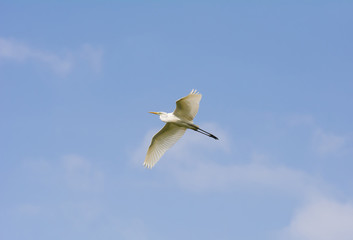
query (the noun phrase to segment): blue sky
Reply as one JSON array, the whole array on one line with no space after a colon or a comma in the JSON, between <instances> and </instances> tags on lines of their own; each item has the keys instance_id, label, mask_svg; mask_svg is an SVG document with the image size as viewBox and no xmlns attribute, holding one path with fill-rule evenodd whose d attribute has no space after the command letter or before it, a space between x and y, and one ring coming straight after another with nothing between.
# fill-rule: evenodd
<instances>
[{"instance_id":1,"label":"blue sky","mask_svg":"<svg viewBox=\"0 0 353 240\"><path fill-rule=\"evenodd\" d=\"M353 116L352 111L353 65L353 4L349 1L213 1L169 2L117 1L60 3L56 1L26 3L1 1L0 6L0 159L1 163L0 174L0 239L37 239L237 239L310 240L353 239L353 162ZM219 142L190 131L164 156L152 170L144 169L142 165L151 137L164 125L147 111L173 111L177 99L186 95L194 88L203 94L199 112L194 122L219 137Z\"/></svg>"}]
</instances>

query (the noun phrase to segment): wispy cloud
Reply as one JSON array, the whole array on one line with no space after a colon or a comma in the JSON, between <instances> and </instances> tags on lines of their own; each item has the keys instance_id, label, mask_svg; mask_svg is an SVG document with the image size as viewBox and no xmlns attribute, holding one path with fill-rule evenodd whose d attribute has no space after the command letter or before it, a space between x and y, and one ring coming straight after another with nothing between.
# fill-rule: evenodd
<instances>
[{"instance_id":1,"label":"wispy cloud","mask_svg":"<svg viewBox=\"0 0 353 240\"><path fill-rule=\"evenodd\" d=\"M35 61L44 64L48 66L55 72L59 74L66 74L73 70L74 63L72 57L68 54L64 57L59 57L58 55L29 47L28 45L21 43L15 40L11 39L0 38L0 60L12 60L22 62L31 61Z\"/></svg>"},{"instance_id":2,"label":"wispy cloud","mask_svg":"<svg viewBox=\"0 0 353 240\"><path fill-rule=\"evenodd\" d=\"M292 115L288 117L287 118L287 123L291 126L297 126L314 125L315 123L313 116L309 115L295 114L296 115Z\"/></svg>"},{"instance_id":3,"label":"wispy cloud","mask_svg":"<svg viewBox=\"0 0 353 240\"><path fill-rule=\"evenodd\" d=\"M288 227L284 228L279 235L279 239L292 240L330 240L334 239L347 240L353 239L353 205L349 203L343 203L325 198L321 198L307 204L297 210L294 215Z\"/></svg>"},{"instance_id":4,"label":"wispy cloud","mask_svg":"<svg viewBox=\"0 0 353 240\"><path fill-rule=\"evenodd\" d=\"M16 211L16 213L22 216L34 216L39 214L41 210L41 207L37 205L26 203L24 204L20 204L22 205L17 206Z\"/></svg>"},{"instance_id":5,"label":"wispy cloud","mask_svg":"<svg viewBox=\"0 0 353 240\"><path fill-rule=\"evenodd\" d=\"M182 187L193 191L231 191L235 189L256 189L259 187L273 189L280 191L284 194L288 194L297 197L301 195L312 195L318 192L320 188L325 188L319 184L320 180L314 178L307 174L298 170L291 169L283 166L272 166L256 163L224 165L207 162L203 163L199 162L196 166L190 169L179 169L173 173L177 180Z\"/></svg>"},{"instance_id":6,"label":"wispy cloud","mask_svg":"<svg viewBox=\"0 0 353 240\"><path fill-rule=\"evenodd\" d=\"M121 235L122 239L139 240L149 239L148 236L148 229L146 225L141 219L137 218L132 218L134 219L128 219L124 221L116 221L115 224L115 228L119 233Z\"/></svg>"},{"instance_id":7,"label":"wispy cloud","mask_svg":"<svg viewBox=\"0 0 353 240\"><path fill-rule=\"evenodd\" d=\"M88 44L84 44L79 51L65 51L65 53L55 53L32 47L27 44L21 42L13 39L5 38L0 38L0 61L14 61L23 63L28 62L35 62L43 65L48 67L57 74L62 75L66 75L72 72L75 67L81 62L86 62L95 72L99 72L101 68L103 53L102 49L94 47Z\"/></svg>"},{"instance_id":8,"label":"wispy cloud","mask_svg":"<svg viewBox=\"0 0 353 240\"><path fill-rule=\"evenodd\" d=\"M93 235L101 236L105 239L110 239L112 235L119 239L149 239L149 229L143 219L133 216L128 216L122 213L126 207L121 200L125 196L119 195L114 197L114 199L106 199L103 195L107 195L103 188L105 183L104 178L105 174L92 161L78 154L67 154L55 160L35 159L25 160L21 166L21 170L18 174L25 175L34 182L27 184L21 184L21 186L31 193L36 192L30 196L18 197L19 201L15 201L9 211L11 217L17 220L16 224L23 224L32 226L28 221L33 221L34 217L40 217L41 221L56 222L60 222L60 229L64 228L73 229L80 232L80 236L90 239ZM50 231L54 232L58 229L54 225L49 227ZM35 191L36 186L39 185L39 191ZM117 212L117 209L123 209ZM95 226L93 230L91 226ZM38 193L40 197L36 196Z\"/></svg>"},{"instance_id":9,"label":"wispy cloud","mask_svg":"<svg viewBox=\"0 0 353 240\"><path fill-rule=\"evenodd\" d=\"M295 211L288 225L278 232L276 236L280 239L297 240L319 240L342 239L344 240L353 239L353 205L350 203L342 203L334 198L334 188L329 184L316 176L313 176L301 170L272 164L267 159L271 157L261 154L250 154L248 163L243 164L237 163L237 158L233 159L233 164L222 163L221 158L216 159L209 157L207 153L200 156L198 151L198 157L193 149L199 145L204 145L207 139L202 139L195 141L187 137L178 150L179 152L183 152L183 156L187 156L182 162L172 161L171 166L163 170L168 171L170 176L174 176L179 185L183 188L192 191L200 192L219 191L231 191L235 190L250 191L261 188L270 189L286 195L296 199L300 207ZM329 136L321 132L318 132L323 153L338 151L344 142L341 138L334 136Z\"/></svg>"},{"instance_id":10,"label":"wispy cloud","mask_svg":"<svg viewBox=\"0 0 353 240\"><path fill-rule=\"evenodd\" d=\"M166 170L172 175L180 186L191 191L231 191L235 189L254 188L261 187L275 189L282 192L296 197L304 195L308 197L328 190L329 186L319 179L297 169L292 169L282 165L271 164L270 160L271 156L255 152L250 152L247 160L234 158L229 154L231 143L227 135L224 130L219 129L215 132L221 133L222 137L219 142L215 142L201 135L191 133L184 138L179 145L170 150L169 159L165 159ZM227 161L222 160L230 157L234 159Z\"/></svg>"},{"instance_id":11,"label":"wispy cloud","mask_svg":"<svg viewBox=\"0 0 353 240\"><path fill-rule=\"evenodd\" d=\"M343 136L333 133L328 132L324 130L316 123L314 118L310 115L292 115L287 118L287 122L288 126L293 127L301 127L303 130L306 126L306 131L312 135L311 144L312 142L312 150L317 154L322 157L327 156L331 156L342 153L347 143L347 137Z\"/></svg>"},{"instance_id":12,"label":"wispy cloud","mask_svg":"<svg viewBox=\"0 0 353 240\"><path fill-rule=\"evenodd\" d=\"M232 149L233 145L230 139L221 128L216 131L225 134L218 143L211 141L207 138L192 133L186 136L173 148L169 152L160 163L164 169L157 167L153 170L158 172L162 171L173 177L178 185L185 190L197 192L212 192L240 190L245 191L255 191L260 188L273 190L277 192L291 197L297 201L299 207L294 212L288 224L284 224L284 228L276 232L276 239L306 240L353 239L353 205L349 203L343 203L335 198L335 188L319 177L299 169L292 168L278 164L278 160L271 162L271 156L260 152L250 152L247 160L239 159L227 153L228 149ZM317 127L309 116L304 118L297 118L289 125L301 126L305 127L309 126L315 135L316 150L321 154L327 154L340 151L345 142L344 138L321 131L315 131ZM312 137L309 133L308 138Z\"/></svg>"},{"instance_id":13,"label":"wispy cloud","mask_svg":"<svg viewBox=\"0 0 353 240\"><path fill-rule=\"evenodd\" d=\"M317 129L314 134L313 139L313 145L315 150L319 155L324 156L337 153L341 151L342 150L344 146L346 141L344 137L332 134L329 134L320 129Z\"/></svg>"},{"instance_id":14,"label":"wispy cloud","mask_svg":"<svg viewBox=\"0 0 353 240\"><path fill-rule=\"evenodd\" d=\"M68 155L63 157L63 161L65 172L66 181L70 187L77 190L94 191L99 191L102 189L104 181L104 173L92 167L91 163L82 157L77 155Z\"/></svg>"},{"instance_id":15,"label":"wispy cloud","mask_svg":"<svg viewBox=\"0 0 353 240\"><path fill-rule=\"evenodd\" d=\"M92 45L88 44L84 44L81 49L80 54L82 59L86 60L89 66L96 72L100 72L102 67L103 51L101 48L93 47Z\"/></svg>"},{"instance_id":16,"label":"wispy cloud","mask_svg":"<svg viewBox=\"0 0 353 240\"><path fill-rule=\"evenodd\" d=\"M168 171L170 176L174 176L177 183L183 188L193 191L230 191L235 188L241 188L255 186L259 186L273 188L296 195L313 193L318 190L319 186L324 188L326 184L321 184L319 179L312 177L304 172L286 167L271 164L270 156L257 152L250 152L247 160L235 158L231 154L238 147L233 145L231 140L224 130L215 124L205 124L206 128L210 131L216 133L220 140L215 141L200 134L191 131L187 132L183 138L163 156L163 158L153 170L156 171ZM151 138L155 130L147 134L143 143L135 152L137 154L132 158L135 164L138 158L141 166ZM164 170L159 170L162 164ZM234 158L232 160L226 160L224 159Z\"/></svg>"}]
</instances>

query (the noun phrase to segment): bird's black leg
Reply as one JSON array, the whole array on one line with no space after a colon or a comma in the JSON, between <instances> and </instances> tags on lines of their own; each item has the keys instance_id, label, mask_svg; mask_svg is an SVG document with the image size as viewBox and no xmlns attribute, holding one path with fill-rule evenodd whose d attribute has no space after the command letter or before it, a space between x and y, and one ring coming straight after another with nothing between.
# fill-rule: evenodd
<instances>
[{"instance_id":1,"label":"bird's black leg","mask_svg":"<svg viewBox=\"0 0 353 240\"><path fill-rule=\"evenodd\" d=\"M215 139L218 140L218 138L212 134L200 128L198 128L194 130L196 131L210 137Z\"/></svg>"},{"instance_id":2,"label":"bird's black leg","mask_svg":"<svg viewBox=\"0 0 353 240\"><path fill-rule=\"evenodd\" d=\"M218 140L218 138L212 134L200 128L197 125L189 123L187 125L189 126L187 127L193 130L203 134L210 137L215 139Z\"/></svg>"}]
</instances>

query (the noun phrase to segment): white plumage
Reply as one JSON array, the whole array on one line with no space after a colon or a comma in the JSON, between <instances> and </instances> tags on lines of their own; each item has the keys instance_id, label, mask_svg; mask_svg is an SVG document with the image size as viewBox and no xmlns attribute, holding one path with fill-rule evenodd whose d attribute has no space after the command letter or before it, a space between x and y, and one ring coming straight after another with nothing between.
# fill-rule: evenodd
<instances>
[{"instance_id":1,"label":"white plumage","mask_svg":"<svg viewBox=\"0 0 353 240\"><path fill-rule=\"evenodd\" d=\"M173 113L176 116L182 119L185 119L189 121L193 121L198 111L200 102L202 97L202 95L195 90L192 90L190 94L176 101L176 108Z\"/></svg>"},{"instance_id":2,"label":"white plumage","mask_svg":"<svg viewBox=\"0 0 353 240\"><path fill-rule=\"evenodd\" d=\"M203 130L193 123L193 119L194 119L198 111L199 107L199 103L202 97L202 95L195 90L192 90L189 95L180 99L176 102L176 108L173 113L157 112L149 112L151 113L159 115L161 120L166 123L164 127L153 137L150 145L144 162L144 166L148 168L152 168L169 148L171 148L183 135L188 128L213 138L218 140L218 138L211 134Z\"/></svg>"}]
</instances>

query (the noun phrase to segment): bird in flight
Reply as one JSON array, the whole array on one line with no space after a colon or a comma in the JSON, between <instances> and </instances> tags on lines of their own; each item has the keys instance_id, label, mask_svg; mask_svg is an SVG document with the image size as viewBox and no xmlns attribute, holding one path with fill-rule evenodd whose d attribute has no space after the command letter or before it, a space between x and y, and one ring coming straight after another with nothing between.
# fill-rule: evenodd
<instances>
[{"instance_id":1,"label":"bird in flight","mask_svg":"<svg viewBox=\"0 0 353 240\"><path fill-rule=\"evenodd\" d=\"M195 90L192 90L188 95L176 101L176 108L173 113L159 112L150 112L150 113L158 115L162 121L166 123L164 127L156 134L153 137L150 145L144 162L144 166L148 168L152 168L156 164L166 151L174 145L183 135L187 129L191 129L198 132L215 139L218 140L218 138L212 134L200 128L193 123L193 118L194 119L198 111L199 107L199 103L201 99L202 95Z\"/></svg>"}]
</instances>

